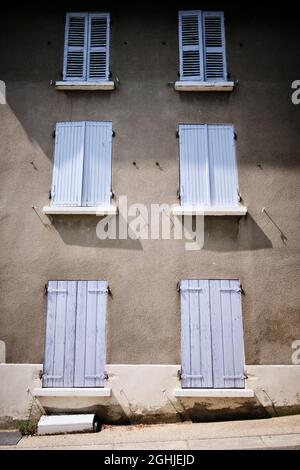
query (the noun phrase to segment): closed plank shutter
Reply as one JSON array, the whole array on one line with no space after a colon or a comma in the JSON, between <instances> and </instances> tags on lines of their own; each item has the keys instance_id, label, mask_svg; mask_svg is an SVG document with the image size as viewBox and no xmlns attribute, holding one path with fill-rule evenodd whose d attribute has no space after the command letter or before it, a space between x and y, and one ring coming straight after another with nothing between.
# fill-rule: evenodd
<instances>
[{"instance_id":1,"label":"closed plank shutter","mask_svg":"<svg viewBox=\"0 0 300 470\"><path fill-rule=\"evenodd\" d=\"M78 281L78 295L75 352L75 366L74 387L104 387L104 370L106 359L105 355L106 349L105 339L106 337L106 321L107 299L107 281Z\"/></svg>"},{"instance_id":2,"label":"closed plank shutter","mask_svg":"<svg viewBox=\"0 0 300 470\"><path fill-rule=\"evenodd\" d=\"M210 81L221 81L227 79L226 60L225 39L224 12L202 12L204 44L205 75L205 80Z\"/></svg>"},{"instance_id":3,"label":"closed plank shutter","mask_svg":"<svg viewBox=\"0 0 300 470\"><path fill-rule=\"evenodd\" d=\"M208 128L209 155L210 177L211 201L211 205L220 207L233 206L237 206L239 202L238 199L238 184L236 158L234 134L234 130L233 126L211 125Z\"/></svg>"},{"instance_id":4,"label":"closed plank shutter","mask_svg":"<svg viewBox=\"0 0 300 470\"><path fill-rule=\"evenodd\" d=\"M182 388L244 388L245 384L244 375L244 348L240 288L238 280L208 280L196 281L183 280L181 284L181 343L182 365Z\"/></svg>"},{"instance_id":5,"label":"closed plank shutter","mask_svg":"<svg viewBox=\"0 0 300 470\"><path fill-rule=\"evenodd\" d=\"M52 197L51 204L55 206L80 206L82 197L83 160L84 154L84 144L85 122L66 122L62 123L58 123L56 127L55 153L54 160L53 178L52 185Z\"/></svg>"},{"instance_id":6,"label":"closed plank shutter","mask_svg":"<svg viewBox=\"0 0 300 470\"><path fill-rule=\"evenodd\" d=\"M181 11L179 14L179 41L180 63L180 80L204 80L204 68L203 66L204 62L203 58L202 33L201 11Z\"/></svg>"},{"instance_id":7,"label":"closed plank shutter","mask_svg":"<svg viewBox=\"0 0 300 470\"><path fill-rule=\"evenodd\" d=\"M209 302L209 281L187 281L181 281L181 317L182 339L181 343L182 357L182 386L186 388L209 388L213 387L212 370L211 341L210 313Z\"/></svg>"},{"instance_id":8,"label":"closed plank shutter","mask_svg":"<svg viewBox=\"0 0 300 470\"><path fill-rule=\"evenodd\" d=\"M111 171L112 149L112 122L86 122L85 147L84 165L83 186L83 206L107 205L110 204L111 196Z\"/></svg>"},{"instance_id":9,"label":"closed plank shutter","mask_svg":"<svg viewBox=\"0 0 300 470\"><path fill-rule=\"evenodd\" d=\"M86 81L87 57L88 20L88 13L68 13L66 19L65 39L64 58L64 62L63 79L67 81Z\"/></svg>"},{"instance_id":10,"label":"closed plank shutter","mask_svg":"<svg viewBox=\"0 0 300 470\"><path fill-rule=\"evenodd\" d=\"M108 80L109 76L109 40L110 18L110 14L89 14L88 53L87 81Z\"/></svg>"},{"instance_id":11,"label":"closed plank shutter","mask_svg":"<svg viewBox=\"0 0 300 470\"><path fill-rule=\"evenodd\" d=\"M74 365L75 328L76 316L76 295L77 285L76 281L49 281L48 286L46 330L45 337L45 356L43 382L43 387L73 387Z\"/></svg>"},{"instance_id":12,"label":"closed plank shutter","mask_svg":"<svg viewBox=\"0 0 300 470\"><path fill-rule=\"evenodd\" d=\"M208 125L179 125L179 132L180 167L180 185L181 205L210 206L210 190L208 140Z\"/></svg>"}]
</instances>

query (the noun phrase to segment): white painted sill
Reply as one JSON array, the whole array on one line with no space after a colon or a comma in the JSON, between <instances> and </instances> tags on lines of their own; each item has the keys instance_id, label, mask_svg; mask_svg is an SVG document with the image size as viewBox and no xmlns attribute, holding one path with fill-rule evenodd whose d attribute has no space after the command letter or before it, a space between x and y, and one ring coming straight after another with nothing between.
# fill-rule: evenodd
<instances>
[{"instance_id":1,"label":"white painted sill","mask_svg":"<svg viewBox=\"0 0 300 470\"><path fill-rule=\"evenodd\" d=\"M111 397L111 388L35 388L33 391L33 396L38 397L96 397Z\"/></svg>"},{"instance_id":2,"label":"white painted sill","mask_svg":"<svg viewBox=\"0 0 300 470\"><path fill-rule=\"evenodd\" d=\"M197 206L175 206L172 211L175 216L189 215L190 216L194 215L194 216L198 215L209 216L245 216L247 213L247 207L243 206L244 205L240 205L235 207L214 207L210 208Z\"/></svg>"},{"instance_id":3,"label":"white painted sill","mask_svg":"<svg viewBox=\"0 0 300 470\"><path fill-rule=\"evenodd\" d=\"M68 90L72 90L77 91L75 90L97 91L108 91L113 90L115 89L115 85L114 81L88 82L75 81L73 82L61 81L57 81L56 80L55 85L56 90L60 90L64 91Z\"/></svg>"},{"instance_id":4,"label":"white painted sill","mask_svg":"<svg viewBox=\"0 0 300 470\"><path fill-rule=\"evenodd\" d=\"M253 398L255 395L253 390L249 389L174 389L174 397L207 398Z\"/></svg>"},{"instance_id":5,"label":"white painted sill","mask_svg":"<svg viewBox=\"0 0 300 470\"><path fill-rule=\"evenodd\" d=\"M235 85L233 81L215 82L210 82L190 81L175 81L175 90L178 91L222 91L229 92L234 90L234 85Z\"/></svg>"},{"instance_id":6,"label":"white painted sill","mask_svg":"<svg viewBox=\"0 0 300 470\"><path fill-rule=\"evenodd\" d=\"M47 215L93 215L98 216L113 215L117 215L118 211L117 206L109 205L111 206L87 207L79 207L73 206L69 207L63 206L47 206L43 207L43 213Z\"/></svg>"}]
</instances>

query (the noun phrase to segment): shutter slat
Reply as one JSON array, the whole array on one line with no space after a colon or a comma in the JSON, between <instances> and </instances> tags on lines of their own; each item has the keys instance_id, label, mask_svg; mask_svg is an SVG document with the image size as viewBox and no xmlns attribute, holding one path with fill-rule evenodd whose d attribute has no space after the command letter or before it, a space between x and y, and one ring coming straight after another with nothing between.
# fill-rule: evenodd
<instances>
[{"instance_id":1,"label":"shutter slat","mask_svg":"<svg viewBox=\"0 0 300 470\"><path fill-rule=\"evenodd\" d=\"M77 310L76 327L75 350L75 360L74 383L74 387L85 387L85 361L86 339L86 316L87 294L87 281L79 281L77 289Z\"/></svg>"},{"instance_id":2,"label":"shutter slat","mask_svg":"<svg viewBox=\"0 0 300 470\"><path fill-rule=\"evenodd\" d=\"M109 78L109 40L110 18L110 14L89 14L88 54L87 81L108 80Z\"/></svg>"},{"instance_id":3,"label":"shutter slat","mask_svg":"<svg viewBox=\"0 0 300 470\"><path fill-rule=\"evenodd\" d=\"M86 122L85 150L84 162L83 185L83 193L82 200L84 206L93 206L106 205L110 204L111 198L111 176L112 154L112 122Z\"/></svg>"},{"instance_id":4,"label":"shutter slat","mask_svg":"<svg viewBox=\"0 0 300 470\"><path fill-rule=\"evenodd\" d=\"M203 26L204 44L205 75L205 80L210 81L221 81L227 79L226 61L225 40L224 12L203 12L202 15Z\"/></svg>"},{"instance_id":5,"label":"shutter slat","mask_svg":"<svg viewBox=\"0 0 300 470\"><path fill-rule=\"evenodd\" d=\"M63 79L66 81L82 81L86 80L87 47L88 21L88 14L84 13L68 13L66 20L65 45L64 52L64 64Z\"/></svg>"},{"instance_id":6,"label":"shutter slat","mask_svg":"<svg viewBox=\"0 0 300 470\"><path fill-rule=\"evenodd\" d=\"M180 63L180 80L203 80L204 76L203 71L202 36L202 29L201 12L197 11L193 12L179 12L179 41Z\"/></svg>"},{"instance_id":7,"label":"shutter slat","mask_svg":"<svg viewBox=\"0 0 300 470\"><path fill-rule=\"evenodd\" d=\"M56 127L56 133L55 152L53 173L52 186L52 194L51 205L58 206L81 206L82 190L83 167L84 147L85 122L66 122L64 123L58 123Z\"/></svg>"}]
</instances>

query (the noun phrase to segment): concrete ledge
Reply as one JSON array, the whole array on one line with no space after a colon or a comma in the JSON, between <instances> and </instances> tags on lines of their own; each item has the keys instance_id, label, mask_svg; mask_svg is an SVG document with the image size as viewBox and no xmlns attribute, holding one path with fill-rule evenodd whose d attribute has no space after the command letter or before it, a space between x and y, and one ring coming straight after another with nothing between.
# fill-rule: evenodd
<instances>
[{"instance_id":1,"label":"concrete ledge","mask_svg":"<svg viewBox=\"0 0 300 470\"><path fill-rule=\"evenodd\" d=\"M56 80L55 85L56 90L68 91L75 91L79 90L88 91L110 91L115 89L115 85L114 81L91 82L80 82L82 81L74 82L57 81Z\"/></svg>"},{"instance_id":2,"label":"concrete ledge","mask_svg":"<svg viewBox=\"0 0 300 470\"><path fill-rule=\"evenodd\" d=\"M43 213L49 215L94 215L102 216L103 215L117 215L119 209L115 206L111 205L110 206L88 207L79 207L71 206L73 207L57 206L47 206L43 207Z\"/></svg>"},{"instance_id":3,"label":"concrete ledge","mask_svg":"<svg viewBox=\"0 0 300 470\"><path fill-rule=\"evenodd\" d=\"M214 82L210 82L188 81L175 81L175 90L178 91L225 91L230 92L228 91L233 91L234 87L234 81Z\"/></svg>"},{"instance_id":4,"label":"concrete ledge","mask_svg":"<svg viewBox=\"0 0 300 470\"><path fill-rule=\"evenodd\" d=\"M94 430L95 414L81 414L79 415L72 415L42 416L39 421L37 431L38 435L59 434L65 433L84 432L93 432Z\"/></svg>"},{"instance_id":5,"label":"concrete ledge","mask_svg":"<svg viewBox=\"0 0 300 470\"><path fill-rule=\"evenodd\" d=\"M188 215L192 216L192 215L215 216L245 216L247 213L247 207L240 205L235 207L212 207L212 208L193 206L177 206L172 208L173 215L177 215L179 216L184 215Z\"/></svg>"},{"instance_id":6,"label":"concrete ledge","mask_svg":"<svg viewBox=\"0 0 300 470\"><path fill-rule=\"evenodd\" d=\"M36 397L111 397L111 388L34 388L32 394Z\"/></svg>"},{"instance_id":7,"label":"concrete ledge","mask_svg":"<svg viewBox=\"0 0 300 470\"><path fill-rule=\"evenodd\" d=\"M255 395L253 390L247 389L185 389L174 389L174 397L189 397L194 398L192 397L217 398L253 398Z\"/></svg>"}]
</instances>

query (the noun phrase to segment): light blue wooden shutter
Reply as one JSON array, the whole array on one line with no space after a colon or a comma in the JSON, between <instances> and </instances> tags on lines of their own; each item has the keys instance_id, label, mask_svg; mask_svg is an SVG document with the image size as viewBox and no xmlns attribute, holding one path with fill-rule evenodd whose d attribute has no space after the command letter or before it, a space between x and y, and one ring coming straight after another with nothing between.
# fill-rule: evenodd
<instances>
[{"instance_id":1,"label":"light blue wooden shutter","mask_svg":"<svg viewBox=\"0 0 300 470\"><path fill-rule=\"evenodd\" d=\"M202 12L204 44L205 77L206 81L222 81L227 79L226 55L225 44L225 37L224 16L224 12Z\"/></svg>"},{"instance_id":2,"label":"light blue wooden shutter","mask_svg":"<svg viewBox=\"0 0 300 470\"><path fill-rule=\"evenodd\" d=\"M182 366L182 388L244 388L245 384L244 375L244 364L245 366L240 285L238 280L183 280L180 285L181 301L181 344Z\"/></svg>"},{"instance_id":3,"label":"light blue wooden shutter","mask_svg":"<svg viewBox=\"0 0 300 470\"><path fill-rule=\"evenodd\" d=\"M108 286L106 281L78 281L77 321L76 326L75 363L74 387L104 387L104 371L106 360L106 321L107 299L107 290Z\"/></svg>"},{"instance_id":4,"label":"light blue wooden shutter","mask_svg":"<svg viewBox=\"0 0 300 470\"><path fill-rule=\"evenodd\" d=\"M233 126L229 125L208 125L209 156L210 178L211 200L211 206L222 207L231 207L238 206L238 184L236 158L234 132Z\"/></svg>"},{"instance_id":5,"label":"light blue wooden shutter","mask_svg":"<svg viewBox=\"0 0 300 470\"><path fill-rule=\"evenodd\" d=\"M110 24L110 15L105 13L99 14L94 13L89 15L88 53L88 68L87 77L88 81L109 80L109 46Z\"/></svg>"},{"instance_id":6,"label":"light blue wooden shutter","mask_svg":"<svg viewBox=\"0 0 300 470\"><path fill-rule=\"evenodd\" d=\"M87 57L88 20L88 13L67 13L66 19L65 38L63 79L66 81L86 81Z\"/></svg>"},{"instance_id":7,"label":"light blue wooden shutter","mask_svg":"<svg viewBox=\"0 0 300 470\"><path fill-rule=\"evenodd\" d=\"M185 280L181 282L181 343L182 365L182 386L185 388L209 388L213 387L212 370L211 341L210 313L209 304L209 285L208 281L192 281Z\"/></svg>"},{"instance_id":8,"label":"light blue wooden shutter","mask_svg":"<svg viewBox=\"0 0 300 470\"><path fill-rule=\"evenodd\" d=\"M244 367L245 363L242 318L241 301L240 284L238 280L212 280L210 283L210 295L211 317L213 370L214 384L214 388L244 388L245 384L244 375Z\"/></svg>"},{"instance_id":9,"label":"light blue wooden shutter","mask_svg":"<svg viewBox=\"0 0 300 470\"><path fill-rule=\"evenodd\" d=\"M109 205L111 200L111 171L112 149L112 122L86 122L85 147L83 185L83 205L90 206Z\"/></svg>"},{"instance_id":10,"label":"light blue wooden shutter","mask_svg":"<svg viewBox=\"0 0 300 470\"><path fill-rule=\"evenodd\" d=\"M84 154L84 144L85 122L65 122L63 123L58 123L56 127L55 150L53 175L51 195L52 193L51 205L58 206L80 206L82 197L83 160Z\"/></svg>"},{"instance_id":11,"label":"light blue wooden shutter","mask_svg":"<svg viewBox=\"0 0 300 470\"><path fill-rule=\"evenodd\" d=\"M204 64L202 40L202 28L201 11L179 11L179 42L180 64L180 80L204 80Z\"/></svg>"},{"instance_id":12,"label":"light blue wooden shutter","mask_svg":"<svg viewBox=\"0 0 300 470\"><path fill-rule=\"evenodd\" d=\"M43 387L73 387L74 367L75 326L76 320L76 295L77 285L76 281L49 281L48 286L46 327L45 338L45 355L43 381Z\"/></svg>"},{"instance_id":13,"label":"light blue wooden shutter","mask_svg":"<svg viewBox=\"0 0 300 470\"><path fill-rule=\"evenodd\" d=\"M208 131L208 125L180 125L179 130L180 171L180 187L181 205L210 206L210 190L209 167Z\"/></svg>"}]
</instances>

